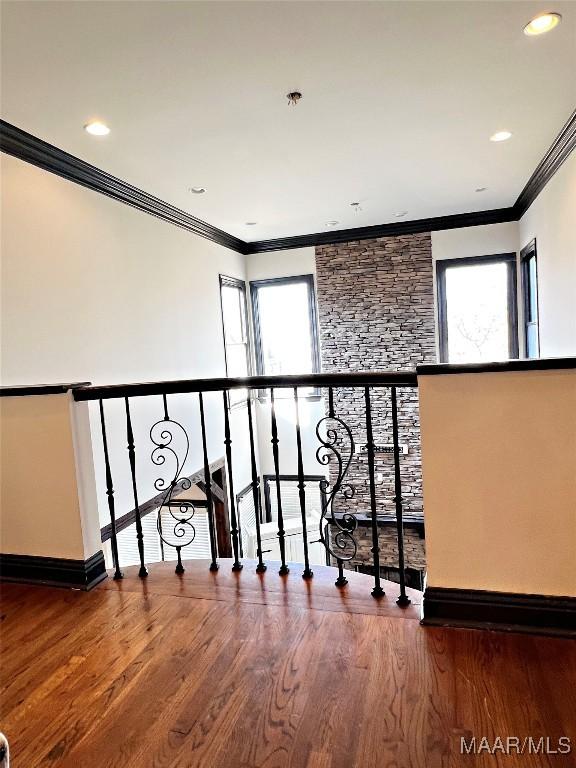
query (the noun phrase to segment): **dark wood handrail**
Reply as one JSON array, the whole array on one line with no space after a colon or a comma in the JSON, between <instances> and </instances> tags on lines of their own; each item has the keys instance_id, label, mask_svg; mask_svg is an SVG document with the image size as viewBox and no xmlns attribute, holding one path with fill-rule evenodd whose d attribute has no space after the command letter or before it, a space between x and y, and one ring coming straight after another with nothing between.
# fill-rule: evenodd
<instances>
[{"instance_id":1,"label":"dark wood handrail","mask_svg":"<svg viewBox=\"0 0 576 768\"><path fill-rule=\"evenodd\" d=\"M76 388L90 386L91 382L70 383L58 383L48 384L26 385L19 385L0 387L0 397L12 397L33 396L57 394L64 394Z\"/></svg>"},{"instance_id":2,"label":"dark wood handrail","mask_svg":"<svg viewBox=\"0 0 576 768\"><path fill-rule=\"evenodd\" d=\"M165 394L208 392L218 392L246 388L256 390L263 390L274 388L313 387L317 388L333 387L399 386L418 387L416 371L381 371L375 372L329 373L275 376L258 376L239 378L221 378L184 380L80 387L73 390L74 400L81 401Z\"/></svg>"},{"instance_id":3,"label":"dark wood handrail","mask_svg":"<svg viewBox=\"0 0 576 768\"><path fill-rule=\"evenodd\" d=\"M131 396L219 391L245 388L264 390L271 388L313 387L317 388L328 387L399 386L418 387L418 376L449 374L571 369L576 368L576 357L558 357L554 358L520 359L483 363L459 364L431 363L418 365L415 371L375 371L327 373L286 376L260 376L241 378L220 378L184 380L93 386L88 382L65 384L19 385L0 388L0 396L20 396L64 393L71 390L75 400L81 401Z\"/></svg>"},{"instance_id":4,"label":"dark wood handrail","mask_svg":"<svg viewBox=\"0 0 576 768\"><path fill-rule=\"evenodd\" d=\"M432 375L487 373L518 372L529 371L572 369L576 368L576 357L545 357L547 358L517 359L479 363L453 364L445 363L417 365L417 376Z\"/></svg>"}]
</instances>

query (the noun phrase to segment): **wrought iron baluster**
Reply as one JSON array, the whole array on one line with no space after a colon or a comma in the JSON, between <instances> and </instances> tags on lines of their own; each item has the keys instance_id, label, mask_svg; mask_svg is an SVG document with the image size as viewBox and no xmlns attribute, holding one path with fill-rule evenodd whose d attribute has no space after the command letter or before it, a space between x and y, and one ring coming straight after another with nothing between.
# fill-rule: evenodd
<instances>
[{"instance_id":1,"label":"wrought iron baluster","mask_svg":"<svg viewBox=\"0 0 576 768\"><path fill-rule=\"evenodd\" d=\"M374 458L375 448L373 438L373 434L371 414L371 407L369 387L365 387L364 391L365 403L365 410L367 441L367 452L371 511L372 547L375 585L371 596L378 597L385 595L381 585L380 576L379 541L378 533L375 481L375 465Z\"/></svg>"},{"instance_id":2,"label":"wrought iron baluster","mask_svg":"<svg viewBox=\"0 0 576 768\"><path fill-rule=\"evenodd\" d=\"M347 578L344 575L343 561L341 558L337 557L338 576L336 580L335 585L339 587L345 586L348 582ZM328 407L329 418L335 419L334 398L333 392L333 388L329 386L328 391L328 397L329 409Z\"/></svg>"},{"instance_id":3,"label":"wrought iron baluster","mask_svg":"<svg viewBox=\"0 0 576 768\"><path fill-rule=\"evenodd\" d=\"M164 392L162 395L164 412L164 419L165 421L169 421L168 407L167 402L167 396Z\"/></svg>"},{"instance_id":4,"label":"wrought iron baluster","mask_svg":"<svg viewBox=\"0 0 576 768\"><path fill-rule=\"evenodd\" d=\"M106 484L106 490L111 523L111 545L112 557L115 571L114 575L114 579L118 580L123 578L123 574L120 569L116 529L116 524L114 492L110 464L107 439L103 403L102 399L99 399L99 407L105 464Z\"/></svg>"},{"instance_id":5,"label":"wrought iron baluster","mask_svg":"<svg viewBox=\"0 0 576 768\"><path fill-rule=\"evenodd\" d=\"M313 572L310 568L308 545L308 539L306 515L306 506L304 472L301 437L299 406L299 402L298 387L294 387L294 398L296 417L296 431L298 487L299 499L302 522L302 530L304 553L304 570L302 575L305 579L313 577Z\"/></svg>"},{"instance_id":6,"label":"wrought iron baluster","mask_svg":"<svg viewBox=\"0 0 576 768\"><path fill-rule=\"evenodd\" d=\"M184 566L182 563L182 550L180 546L176 546L176 556L178 559L175 570L176 573L184 573ZM168 399L165 392L162 392L162 403L164 407L164 421L170 421L170 417L168 414ZM158 513L158 531L161 541L164 537L162 530L162 506ZM168 498L171 498L171 493L169 493ZM172 485L175 485L174 481Z\"/></svg>"},{"instance_id":7,"label":"wrought iron baluster","mask_svg":"<svg viewBox=\"0 0 576 768\"><path fill-rule=\"evenodd\" d=\"M161 561L165 563L165 556L164 543L162 529L162 525L161 518L159 518L158 521L157 528L159 536L160 541Z\"/></svg>"},{"instance_id":8,"label":"wrought iron baluster","mask_svg":"<svg viewBox=\"0 0 576 768\"><path fill-rule=\"evenodd\" d=\"M398 557L400 585L400 595L397 601L399 606L406 606L412 601L406 596L405 575L404 550L403 527L403 512L400 463L400 454L398 430L397 394L396 387L392 385L391 390L392 424L394 457L394 475L396 518L397 527Z\"/></svg>"},{"instance_id":9,"label":"wrought iron baluster","mask_svg":"<svg viewBox=\"0 0 576 768\"><path fill-rule=\"evenodd\" d=\"M176 548L177 556L177 564L175 570L176 574L182 574L185 570L182 562L181 555L181 549L182 549L181 545L176 545L175 550Z\"/></svg>"},{"instance_id":10,"label":"wrought iron baluster","mask_svg":"<svg viewBox=\"0 0 576 768\"><path fill-rule=\"evenodd\" d=\"M324 543L324 542L328 541L329 533L329 527L328 523L326 523L323 530L323 537L320 538L320 543ZM325 547L326 565L331 566L332 564L330 558L330 550Z\"/></svg>"},{"instance_id":11,"label":"wrought iron baluster","mask_svg":"<svg viewBox=\"0 0 576 768\"><path fill-rule=\"evenodd\" d=\"M207 510L209 531L211 555L210 571L218 571L216 537L214 521L214 509L211 480L211 476L208 457L203 396L202 392L198 392L200 416L203 453L204 482L207 501Z\"/></svg>"},{"instance_id":12,"label":"wrought iron baluster","mask_svg":"<svg viewBox=\"0 0 576 768\"><path fill-rule=\"evenodd\" d=\"M144 547L144 540L138 496L136 476L135 445L130 412L129 398L125 396L126 425L127 435L127 448L129 456L135 513L136 536L140 562L139 576L143 578L149 574L145 564Z\"/></svg>"},{"instance_id":13,"label":"wrought iron baluster","mask_svg":"<svg viewBox=\"0 0 576 768\"><path fill-rule=\"evenodd\" d=\"M316 452L316 457L319 463L328 467L332 461L336 461L336 470L330 473L330 480L322 480L320 484L322 509L319 528L320 538L327 552L327 563L331 566L330 555L336 560L339 574L335 582L336 586L341 587L347 584L343 564L355 559L357 552L357 544L354 535L358 522L354 514L347 511L340 516L336 513L335 506L338 500L345 502L353 498L355 490L351 484L345 482L355 451L355 443L351 429L344 421L335 415L333 387L328 387L328 415L320 419L316 426L316 435L320 445ZM326 426L326 434L322 435L322 425Z\"/></svg>"},{"instance_id":14,"label":"wrought iron baluster","mask_svg":"<svg viewBox=\"0 0 576 768\"><path fill-rule=\"evenodd\" d=\"M348 581L344 574L343 562L341 558L336 558L337 562L338 572L338 576L335 582L335 586L341 587L345 586L348 582Z\"/></svg>"},{"instance_id":15,"label":"wrought iron baluster","mask_svg":"<svg viewBox=\"0 0 576 768\"><path fill-rule=\"evenodd\" d=\"M266 571L267 567L263 561L262 554L261 529L260 531L261 519L261 505L260 486L256 463L252 408L252 403L251 392L248 390L247 409L250 445L251 463L252 489L255 514L258 564L256 568L256 573L262 573Z\"/></svg>"},{"instance_id":16,"label":"wrought iron baluster","mask_svg":"<svg viewBox=\"0 0 576 768\"><path fill-rule=\"evenodd\" d=\"M232 454L231 445L232 443L230 431L228 401L227 393L224 389L223 394L225 439L224 441L226 452L228 481L229 487L231 531L234 559L232 570L237 571L241 570L243 566L239 559L239 534L236 511L232 469Z\"/></svg>"},{"instance_id":17,"label":"wrought iron baluster","mask_svg":"<svg viewBox=\"0 0 576 768\"><path fill-rule=\"evenodd\" d=\"M328 387L328 401L329 405L328 412L329 418L333 419L335 418L334 399L333 391L333 387Z\"/></svg>"},{"instance_id":18,"label":"wrought iron baluster","mask_svg":"<svg viewBox=\"0 0 576 768\"><path fill-rule=\"evenodd\" d=\"M281 566L279 570L280 575L284 575L289 573L289 569L286 564L285 541L285 535L279 474L279 456L278 443L279 443L275 410L274 389L270 388L271 404L271 428L273 457L275 477L277 504L278 526L278 533L281 561Z\"/></svg>"},{"instance_id":19,"label":"wrought iron baluster","mask_svg":"<svg viewBox=\"0 0 576 768\"><path fill-rule=\"evenodd\" d=\"M162 393L164 415L162 419L154 423L150 429L150 438L155 447L151 455L152 462L158 466L173 467L171 479L160 477L154 482L154 488L164 494L157 513L157 529L160 539L162 557L164 561L164 543L176 548L177 558L176 573L181 574L185 572L181 555L183 547L191 544L195 539L196 531L192 522L195 512L195 506L191 500L179 497L182 492L190 489L192 484L190 478L182 476L189 452L190 444L188 434L182 424L170 418L166 394ZM164 510L167 510L172 528L171 535L180 543L174 543L166 538L162 518ZM178 437L179 436L182 450L178 451Z\"/></svg>"}]
</instances>

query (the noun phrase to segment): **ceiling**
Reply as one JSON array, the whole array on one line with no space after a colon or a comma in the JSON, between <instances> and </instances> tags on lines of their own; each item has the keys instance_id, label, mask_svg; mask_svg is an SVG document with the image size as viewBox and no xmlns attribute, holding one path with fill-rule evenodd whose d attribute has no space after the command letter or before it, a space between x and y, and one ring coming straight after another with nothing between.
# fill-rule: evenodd
<instances>
[{"instance_id":1,"label":"ceiling","mask_svg":"<svg viewBox=\"0 0 576 768\"><path fill-rule=\"evenodd\" d=\"M2 117L9 122L242 239L250 241L330 230L325 222L338 221L338 229L511 206L576 104L576 3L570 2L300 2L26 2L2 2ZM524 23L541 10L559 11L564 22L550 34L530 38L521 33ZM89 119L98 117L108 123L112 131L107 138L90 137L82 128ZM503 128L514 132L511 141L490 143L489 136ZM297 106L288 106L285 95L295 89L304 94ZM207 187L203 196L188 192L191 186ZM360 202L362 211L354 212L349 203Z\"/></svg>"}]
</instances>

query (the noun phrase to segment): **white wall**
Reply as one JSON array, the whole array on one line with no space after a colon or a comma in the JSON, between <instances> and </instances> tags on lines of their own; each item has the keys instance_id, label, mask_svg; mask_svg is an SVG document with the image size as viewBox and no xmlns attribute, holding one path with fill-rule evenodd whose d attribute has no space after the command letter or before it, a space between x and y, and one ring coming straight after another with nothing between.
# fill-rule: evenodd
<instances>
[{"instance_id":1,"label":"white wall","mask_svg":"<svg viewBox=\"0 0 576 768\"><path fill-rule=\"evenodd\" d=\"M245 257L137 210L2 153L2 350L1 371L4 385L88 380L100 384L221 376L225 375L224 355L218 273L245 279ZM133 507L128 470L123 402L105 402L110 431L109 440L114 473L115 494L119 515ZM135 399L133 406L142 502L156 494L152 484L159 471L150 464L149 426L162 416L161 397ZM188 425L191 441L187 469L193 472L202 466L197 399L196 395L169 397L172 413ZM207 396L206 402L211 460L224 455L222 397ZM232 427L236 432L235 471L238 489L249 481L248 452L242 448L244 415L234 413ZM97 451L95 457L102 523L107 521L107 506L102 495L102 452ZM100 437L98 415L91 407L92 433Z\"/></svg>"},{"instance_id":2,"label":"white wall","mask_svg":"<svg viewBox=\"0 0 576 768\"><path fill-rule=\"evenodd\" d=\"M315 253L315 247L305 247L298 249L290 249L274 252L269 252L250 254L246 257L246 265L247 277L248 281L270 278L295 276L307 274L316 274Z\"/></svg>"},{"instance_id":3,"label":"white wall","mask_svg":"<svg viewBox=\"0 0 576 768\"><path fill-rule=\"evenodd\" d=\"M537 246L538 290L541 356L565 356L576 355L576 152L573 152L549 182L519 222L519 247L523 248L535 237Z\"/></svg>"},{"instance_id":4,"label":"white wall","mask_svg":"<svg viewBox=\"0 0 576 768\"><path fill-rule=\"evenodd\" d=\"M504 223L431 232L433 262L442 259L465 258L469 257L518 252L518 223L513 221Z\"/></svg>"},{"instance_id":5,"label":"white wall","mask_svg":"<svg viewBox=\"0 0 576 768\"><path fill-rule=\"evenodd\" d=\"M245 278L245 257L153 217L4 154L2 160L2 372L4 384L84 380L101 383L214 376L224 373L218 274L222 272L241 278Z\"/></svg>"}]
</instances>

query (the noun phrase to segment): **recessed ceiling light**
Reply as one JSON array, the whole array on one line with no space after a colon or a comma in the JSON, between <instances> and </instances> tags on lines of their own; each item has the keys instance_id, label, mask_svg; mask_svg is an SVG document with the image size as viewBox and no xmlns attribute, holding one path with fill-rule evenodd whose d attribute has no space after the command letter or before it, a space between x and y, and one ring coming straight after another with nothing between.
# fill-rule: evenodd
<instances>
[{"instance_id":1,"label":"recessed ceiling light","mask_svg":"<svg viewBox=\"0 0 576 768\"><path fill-rule=\"evenodd\" d=\"M490 137L490 141L495 142L502 142L507 140L512 137L512 133L509 131L503 130L505 131L500 131L495 133Z\"/></svg>"},{"instance_id":2,"label":"recessed ceiling light","mask_svg":"<svg viewBox=\"0 0 576 768\"><path fill-rule=\"evenodd\" d=\"M326 226L333 227L338 225L339 223L339 221L333 220L331 221L326 222Z\"/></svg>"},{"instance_id":3,"label":"recessed ceiling light","mask_svg":"<svg viewBox=\"0 0 576 768\"><path fill-rule=\"evenodd\" d=\"M87 123L84 127L85 131L92 135L97 136L107 136L110 132L110 128L104 123L100 121L95 120Z\"/></svg>"},{"instance_id":4,"label":"recessed ceiling light","mask_svg":"<svg viewBox=\"0 0 576 768\"><path fill-rule=\"evenodd\" d=\"M194 186L196 187L190 187L189 190L191 193L198 194L202 194L206 192L206 188L198 186Z\"/></svg>"},{"instance_id":5,"label":"recessed ceiling light","mask_svg":"<svg viewBox=\"0 0 576 768\"><path fill-rule=\"evenodd\" d=\"M400 218L406 215L407 215L408 212L406 211L402 211L394 214L394 215L396 218Z\"/></svg>"},{"instance_id":6,"label":"recessed ceiling light","mask_svg":"<svg viewBox=\"0 0 576 768\"><path fill-rule=\"evenodd\" d=\"M475 189L475 192L480 193L486 191L487 188L485 187L480 187Z\"/></svg>"},{"instance_id":7,"label":"recessed ceiling light","mask_svg":"<svg viewBox=\"0 0 576 768\"><path fill-rule=\"evenodd\" d=\"M254 221L249 221L244 223L246 224L244 225L249 226L254 226L258 224L258 222Z\"/></svg>"},{"instance_id":8,"label":"recessed ceiling light","mask_svg":"<svg viewBox=\"0 0 576 768\"><path fill-rule=\"evenodd\" d=\"M532 36L543 34L555 28L561 21L562 17L559 13L551 12L544 12L533 18L523 29L525 35Z\"/></svg>"}]
</instances>

